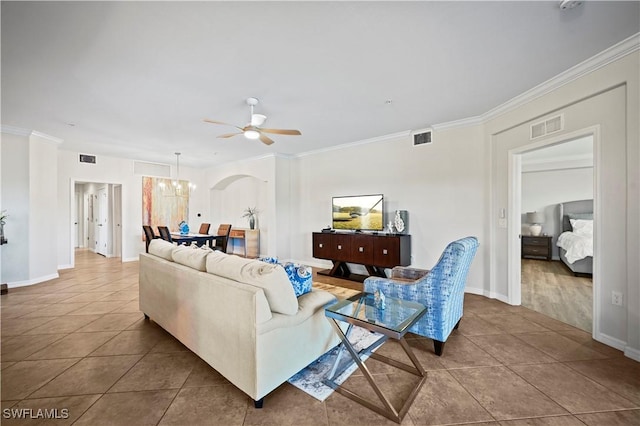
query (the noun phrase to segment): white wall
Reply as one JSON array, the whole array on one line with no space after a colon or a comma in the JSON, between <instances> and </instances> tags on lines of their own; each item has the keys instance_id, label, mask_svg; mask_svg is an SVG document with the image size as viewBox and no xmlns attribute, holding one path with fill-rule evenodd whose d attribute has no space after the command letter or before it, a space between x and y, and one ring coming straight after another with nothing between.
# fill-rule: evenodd
<instances>
[{"instance_id":1,"label":"white wall","mask_svg":"<svg viewBox=\"0 0 640 426\"><path fill-rule=\"evenodd\" d=\"M31 136L29 146L29 209L30 213L28 238L29 244L29 276L31 280L35 279L40 280L58 278L57 267L57 259L51 255L56 250L57 232L55 224L55 214L58 210L56 191L56 180L51 177L58 175L57 160L58 142L38 136Z\"/></svg>"},{"instance_id":2,"label":"white wall","mask_svg":"<svg viewBox=\"0 0 640 426\"><path fill-rule=\"evenodd\" d=\"M385 224L396 209L408 210L412 249L412 266L431 269L448 243L459 238L472 235L479 239L480 248L471 268L467 285L469 291L483 293L487 242L485 237L484 214L486 205L484 152L481 131L478 127L451 130L434 134L434 141L432 145L414 147L409 134L386 140L305 155L295 160L295 171L292 175L294 197L297 201L294 213L299 223L292 236L292 252L301 262L322 266L329 265L312 257L312 232L316 232L331 223L331 196L383 193L385 197Z\"/></svg>"},{"instance_id":3,"label":"white wall","mask_svg":"<svg viewBox=\"0 0 640 426\"><path fill-rule=\"evenodd\" d=\"M29 136L19 136L1 132L2 167L1 174L2 197L1 206L9 214L4 229L8 244L2 246L2 275L1 279L2 283L24 282L29 280L29 218L30 202L29 191Z\"/></svg>"},{"instance_id":4,"label":"white wall","mask_svg":"<svg viewBox=\"0 0 640 426\"><path fill-rule=\"evenodd\" d=\"M492 279L490 285L497 294L508 295L510 287L507 257L509 244L507 230L497 226L499 209L508 207L509 199L508 189L509 151L529 145L529 124L547 114L562 112L565 118L565 130L553 137L599 125L600 133L599 152L596 152L597 194L601 211L595 213L600 216L601 229L596 231L596 244L600 244L600 282L596 284L596 296L601 302L600 319L594 326L597 339L624 349L631 356L640 359L639 318L640 299L638 267L638 228L640 213L637 188L639 175L637 161L639 134L638 124L639 70L639 53L635 52L496 118L486 124L486 147L491 156L491 207L488 211L494 255L491 262ZM610 293L615 290L625 294L626 306L618 307L610 304ZM633 161L628 161L627 152L635 153Z\"/></svg>"},{"instance_id":5,"label":"white wall","mask_svg":"<svg viewBox=\"0 0 640 426\"><path fill-rule=\"evenodd\" d=\"M522 235L529 235L529 225L526 221L526 213L535 211L544 212L545 216L542 232L553 237L552 242L552 254L554 259L558 259L558 249L555 244L561 231L561 222L558 211L558 203L570 201L589 199L593 199L593 167L585 167L585 168L523 172L521 184L522 201L521 205L522 225Z\"/></svg>"},{"instance_id":6,"label":"white wall","mask_svg":"<svg viewBox=\"0 0 640 426\"><path fill-rule=\"evenodd\" d=\"M75 207L73 201L75 182L92 182L122 185L122 261L137 260L139 253L144 251L144 244L142 240L142 176L133 173L133 160L102 156L98 156L96 164L81 163L77 160L79 153L70 151L59 151L58 158L57 192L58 202L57 228L58 232L57 257L59 268L72 267L73 228L71 209ZM203 212L208 204L208 193L202 189L206 187L203 179L204 171L181 166L180 171L180 178L195 183L199 188L190 195L189 224L199 224L203 219L196 216L197 212ZM176 170L172 165L172 174Z\"/></svg>"},{"instance_id":7,"label":"white wall","mask_svg":"<svg viewBox=\"0 0 640 426\"><path fill-rule=\"evenodd\" d=\"M242 217L243 210L250 206L256 206L260 211L257 222L260 232L260 255L277 256L284 257L283 253L288 250L288 238L285 244L277 238L270 237L276 234L278 215L283 212L278 205L278 187L276 178L277 162L277 156L269 156L240 162L230 163L206 170L206 187L210 196L210 221L213 227L217 227L221 223L231 223L232 228L248 228L248 221Z\"/></svg>"}]
</instances>

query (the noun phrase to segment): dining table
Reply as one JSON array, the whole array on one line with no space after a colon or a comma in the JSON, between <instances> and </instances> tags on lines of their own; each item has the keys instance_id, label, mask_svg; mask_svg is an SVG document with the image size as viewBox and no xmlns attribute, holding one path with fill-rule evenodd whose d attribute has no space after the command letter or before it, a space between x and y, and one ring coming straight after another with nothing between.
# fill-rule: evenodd
<instances>
[{"instance_id":1,"label":"dining table","mask_svg":"<svg viewBox=\"0 0 640 426\"><path fill-rule=\"evenodd\" d=\"M218 239L222 239L226 236L222 236L206 234L190 233L184 234L177 232L171 232L171 240L179 245L182 244L190 245L195 242L197 246L201 246L208 242L209 247L213 249L215 244L213 243Z\"/></svg>"}]
</instances>

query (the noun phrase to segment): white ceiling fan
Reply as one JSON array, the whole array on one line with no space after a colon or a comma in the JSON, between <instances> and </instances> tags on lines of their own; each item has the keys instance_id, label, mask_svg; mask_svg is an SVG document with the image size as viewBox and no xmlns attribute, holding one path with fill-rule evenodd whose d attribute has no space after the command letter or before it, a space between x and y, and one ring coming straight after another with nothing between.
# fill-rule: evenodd
<instances>
[{"instance_id":1,"label":"white ceiling fan","mask_svg":"<svg viewBox=\"0 0 640 426\"><path fill-rule=\"evenodd\" d=\"M263 125L267 118L265 115L254 113L254 106L258 104L259 100L253 97L249 97L246 102L250 107L250 120L248 124L243 127L236 126L231 124L214 120L206 119L203 121L210 123L231 126L237 128L240 132L219 135L218 138L228 138L242 134L249 139L259 139L268 146L275 142L263 133L287 135L302 135L299 130L276 129L262 128L259 126Z\"/></svg>"}]
</instances>

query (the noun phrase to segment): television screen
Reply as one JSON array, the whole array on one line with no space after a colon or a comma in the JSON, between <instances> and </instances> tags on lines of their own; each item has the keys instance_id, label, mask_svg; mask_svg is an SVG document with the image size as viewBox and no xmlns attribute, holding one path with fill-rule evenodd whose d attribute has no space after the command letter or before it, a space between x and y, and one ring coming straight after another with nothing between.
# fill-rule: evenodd
<instances>
[{"instance_id":1,"label":"television screen","mask_svg":"<svg viewBox=\"0 0 640 426\"><path fill-rule=\"evenodd\" d=\"M339 230L374 230L379 231L383 230L383 194L375 195L349 196L333 197L332 208L332 228Z\"/></svg>"}]
</instances>

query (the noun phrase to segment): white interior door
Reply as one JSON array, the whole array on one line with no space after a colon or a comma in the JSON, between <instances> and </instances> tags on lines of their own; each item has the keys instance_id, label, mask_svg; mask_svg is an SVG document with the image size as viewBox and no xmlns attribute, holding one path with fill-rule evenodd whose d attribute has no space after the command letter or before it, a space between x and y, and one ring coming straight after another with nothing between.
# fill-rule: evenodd
<instances>
[{"instance_id":1,"label":"white interior door","mask_svg":"<svg viewBox=\"0 0 640 426\"><path fill-rule=\"evenodd\" d=\"M122 229L121 225L122 217L122 189L121 185L115 185L113 188L113 221L114 225L113 234L114 247L113 251L115 257L122 257Z\"/></svg>"},{"instance_id":2,"label":"white interior door","mask_svg":"<svg viewBox=\"0 0 640 426\"><path fill-rule=\"evenodd\" d=\"M97 203L96 234L96 252L105 256L108 256L108 249L107 245L109 240L108 235L108 203L107 188L103 187L97 191L97 197L96 201Z\"/></svg>"}]
</instances>

